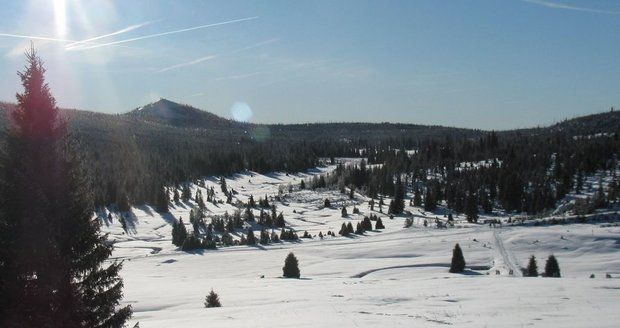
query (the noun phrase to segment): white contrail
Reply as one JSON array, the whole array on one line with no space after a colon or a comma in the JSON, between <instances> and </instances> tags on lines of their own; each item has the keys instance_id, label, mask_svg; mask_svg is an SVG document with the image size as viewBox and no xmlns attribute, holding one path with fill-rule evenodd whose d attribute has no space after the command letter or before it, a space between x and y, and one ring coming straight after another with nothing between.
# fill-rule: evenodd
<instances>
[{"instance_id":1,"label":"white contrail","mask_svg":"<svg viewBox=\"0 0 620 328\"><path fill-rule=\"evenodd\" d=\"M78 42L74 40L73 40L54 38L50 37L36 36L24 35L16 34L0 33L0 36L6 37L19 38L25 39L40 40L50 41L57 42L65 43Z\"/></svg>"},{"instance_id":2,"label":"white contrail","mask_svg":"<svg viewBox=\"0 0 620 328\"><path fill-rule=\"evenodd\" d=\"M271 39L254 44L231 52L230 54L232 54L248 50L256 48L269 44L277 42L281 39L278 38L275 38Z\"/></svg>"},{"instance_id":3,"label":"white contrail","mask_svg":"<svg viewBox=\"0 0 620 328\"><path fill-rule=\"evenodd\" d=\"M218 55L208 55L210 56L203 57L187 62L175 65L158 70L156 73L160 73L168 71L174 69L178 68L192 65L208 60L218 57ZM279 41L279 38L275 38L264 41L242 48L223 54L225 55L229 55L259 47L265 45Z\"/></svg>"},{"instance_id":4,"label":"white contrail","mask_svg":"<svg viewBox=\"0 0 620 328\"><path fill-rule=\"evenodd\" d=\"M71 50L82 50L93 49L108 46L141 40L163 36L195 30L212 27L229 24L257 19L259 18L255 15L254 17L250 17L239 19L216 23L198 26L176 30L164 32L148 35L127 39L107 43L92 45L93 46L81 47L74 48Z\"/></svg>"},{"instance_id":5,"label":"white contrail","mask_svg":"<svg viewBox=\"0 0 620 328\"><path fill-rule=\"evenodd\" d=\"M550 8L557 9L561 9L578 11L594 13L614 15L620 15L620 11L612 11L583 7L574 6L550 1L540 0L521 0L526 2L543 6Z\"/></svg>"},{"instance_id":6,"label":"white contrail","mask_svg":"<svg viewBox=\"0 0 620 328\"><path fill-rule=\"evenodd\" d=\"M125 33L143 26L149 24L150 22L145 23L133 25L118 31L108 34L80 41L68 39L63 39L50 37L18 34L0 33L0 37L6 37L36 40L49 41L61 43L69 43L65 49L70 50L81 45L87 44L88 45L99 45L93 42L92 41L106 37L117 35L123 33Z\"/></svg>"},{"instance_id":7,"label":"white contrail","mask_svg":"<svg viewBox=\"0 0 620 328\"><path fill-rule=\"evenodd\" d=\"M75 47L81 45L90 43L93 41L113 36L129 32L136 29L143 27L151 23L152 22L146 22L144 23L132 25L117 31L107 34L94 37L80 41L74 42L67 45L66 46L67 49Z\"/></svg>"},{"instance_id":8,"label":"white contrail","mask_svg":"<svg viewBox=\"0 0 620 328\"><path fill-rule=\"evenodd\" d=\"M159 73L167 71L178 68L192 65L209 60L213 59L217 57L217 55L211 55L203 57L191 61L175 65L158 70L157 73Z\"/></svg>"},{"instance_id":9,"label":"white contrail","mask_svg":"<svg viewBox=\"0 0 620 328\"><path fill-rule=\"evenodd\" d=\"M260 74L263 72L258 71L256 72L255 72L244 74L235 75L229 76L219 77L214 79L214 81L232 80L243 79L255 76Z\"/></svg>"}]
</instances>

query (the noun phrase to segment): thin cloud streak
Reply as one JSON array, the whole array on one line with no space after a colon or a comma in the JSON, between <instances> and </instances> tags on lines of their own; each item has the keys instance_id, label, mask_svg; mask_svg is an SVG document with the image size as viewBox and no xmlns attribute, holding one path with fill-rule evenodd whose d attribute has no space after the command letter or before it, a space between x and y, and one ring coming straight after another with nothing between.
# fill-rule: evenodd
<instances>
[{"instance_id":1,"label":"thin cloud streak","mask_svg":"<svg viewBox=\"0 0 620 328\"><path fill-rule=\"evenodd\" d=\"M156 73L160 73L164 72L178 68L189 66L208 60L218 57L218 55L208 55L210 56L203 57L187 62L175 65L158 70ZM226 54L227 55L234 54L252 49L269 44L279 41L279 38L275 38L264 41L242 48L232 51Z\"/></svg>"},{"instance_id":2,"label":"thin cloud streak","mask_svg":"<svg viewBox=\"0 0 620 328\"><path fill-rule=\"evenodd\" d=\"M217 55L210 55L208 56L202 57L191 61L175 65L158 70L157 73L160 73L164 72L178 68L194 65L202 62L217 58Z\"/></svg>"},{"instance_id":3,"label":"thin cloud streak","mask_svg":"<svg viewBox=\"0 0 620 328\"><path fill-rule=\"evenodd\" d=\"M75 47L83 44L87 44L92 42L93 41L118 35L130 32L131 31L141 28L148 25L152 23L153 22L146 22L144 23L132 25L117 31L107 34L94 37L80 41L74 42L67 45L66 46L67 49Z\"/></svg>"},{"instance_id":4,"label":"thin cloud streak","mask_svg":"<svg viewBox=\"0 0 620 328\"><path fill-rule=\"evenodd\" d=\"M0 33L0 37L8 37L25 39L38 40L49 41L65 43L78 42L74 40L63 39L48 37L38 36L24 35L16 34Z\"/></svg>"},{"instance_id":5,"label":"thin cloud streak","mask_svg":"<svg viewBox=\"0 0 620 328\"><path fill-rule=\"evenodd\" d=\"M86 50L115 45L147 39L170 35L180 33L201 29L218 26L236 23L246 21L254 20L260 18L257 16L253 16L255 17L250 17L239 19L216 23L197 26L176 30L164 32L148 35L127 39L106 43L89 46L73 48L69 50Z\"/></svg>"},{"instance_id":6,"label":"thin cloud streak","mask_svg":"<svg viewBox=\"0 0 620 328\"><path fill-rule=\"evenodd\" d=\"M234 80L243 79L251 77L256 76L262 73L263 72L254 72L252 73L243 74L228 76L215 78L214 81Z\"/></svg>"},{"instance_id":7,"label":"thin cloud streak","mask_svg":"<svg viewBox=\"0 0 620 328\"><path fill-rule=\"evenodd\" d=\"M569 10L586 12L603 14L614 15L620 15L620 11L612 11L583 7L569 5L550 1L540 0L520 0L522 1L543 6L550 8L557 9L562 9Z\"/></svg>"},{"instance_id":8,"label":"thin cloud streak","mask_svg":"<svg viewBox=\"0 0 620 328\"><path fill-rule=\"evenodd\" d=\"M281 39L277 38L272 38L274 39L271 39L254 44L231 52L230 54L233 54L256 48L273 43L277 42Z\"/></svg>"}]
</instances>

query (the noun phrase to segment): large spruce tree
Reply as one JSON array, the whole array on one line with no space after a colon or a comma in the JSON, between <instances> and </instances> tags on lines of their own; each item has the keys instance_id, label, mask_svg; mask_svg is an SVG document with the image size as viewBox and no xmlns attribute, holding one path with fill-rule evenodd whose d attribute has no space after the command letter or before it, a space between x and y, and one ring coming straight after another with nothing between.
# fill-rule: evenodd
<instances>
[{"instance_id":1,"label":"large spruce tree","mask_svg":"<svg viewBox=\"0 0 620 328\"><path fill-rule=\"evenodd\" d=\"M7 134L6 151L2 159L0 194L0 327L122 327L131 314L130 306L119 308L123 283L118 275L122 263L105 264L113 248L99 232L100 224L93 216L93 201L91 183L85 178L74 145L68 141L66 125L61 118L55 101L44 78L45 68L33 47L26 53L27 63L24 72L18 73L25 91L17 96L17 107L11 114L12 121Z\"/></svg>"}]
</instances>

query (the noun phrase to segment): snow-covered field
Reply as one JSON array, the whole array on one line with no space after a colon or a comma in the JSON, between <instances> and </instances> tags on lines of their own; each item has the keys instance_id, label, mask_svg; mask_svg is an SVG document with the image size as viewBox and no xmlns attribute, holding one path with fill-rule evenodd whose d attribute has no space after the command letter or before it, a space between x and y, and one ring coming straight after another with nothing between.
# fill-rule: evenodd
<instances>
[{"instance_id":1,"label":"snow-covered field","mask_svg":"<svg viewBox=\"0 0 620 328\"><path fill-rule=\"evenodd\" d=\"M182 204L170 209L172 213L162 216L149 207L134 208L127 235L116 218L102 227L115 242L114 258L125 259L122 275L125 285L125 303L132 305L134 312L131 326L138 322L141 327L320 327L337 325L344 327L431 327L448 325L474 327L518 327L527 326L550 327L617 327L619 316L616 312L620 296L620 225L599 223L546 226L506 226L499 228L461 223L450 229L436 229L432 223L436 217L444 219L442 214L425 213L419 208L405 207L415 215L414 227L403 228L405 217L390 218L379 212L377 204L373 213L381 216L386 230L366 232L364 236L318 238L260 246L233 246L211 251L184 253L171 244L171 221L181 216L187 224L191 204ZM257 200L265 196L274 196L283 188L284 202L276 202L278 212L282 211L289 227L315 235L330 230L337 233L343 222L352 221L353 225L371 212L366 198L358 194L352 200L336 191L296 190L302 178L307 182L313 175L328 172L335 167L329 166L303 174L241 174L227 178L227 185L239 193L236 197L245 202L251 194ZM543 270L546 257L552 253L558 258L563 278L525 278L520 276L520 267L525 266L530 255L537 256L539 271ZM449 274L448 270L453 246L460 243L469 268L465 274ZM301 279L281 279L283 260L290 251L300 260ZM203 305L204 297L212 288L219 294L223 307L206 309ZM236 208L232 205L207 203L208 215L232 213ZM355 203L362 213L342 219L340 209L344 203L350 212ZM214 186L217 198L222 198L218 178L206 179L206 187ZM332 200L332 208L323 209L324 198ZM294 186L292 194L287 191L289 183ZM430 224L423 227L425 217Z\"/></svg>"}]
</instances>

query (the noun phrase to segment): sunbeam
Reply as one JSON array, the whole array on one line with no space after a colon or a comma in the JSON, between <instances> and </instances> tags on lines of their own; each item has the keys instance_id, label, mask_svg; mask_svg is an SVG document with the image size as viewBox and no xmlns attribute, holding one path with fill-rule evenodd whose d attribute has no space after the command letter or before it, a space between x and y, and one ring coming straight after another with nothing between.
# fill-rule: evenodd
<instances>
[{"instance_id":1,"label":"sunbeam","mask_svg":"<svg viewBox=\"0 0 620 328\"><path fill-rule=\"evenodd\" d=\"M66 0L53 0L54 12L55 21L56 35L58 37L62 37L66 36L67 32L67 21Z\"/></svg>"}]
</instances>

